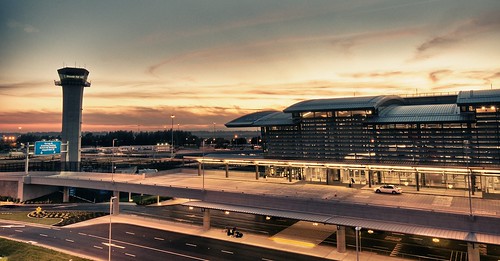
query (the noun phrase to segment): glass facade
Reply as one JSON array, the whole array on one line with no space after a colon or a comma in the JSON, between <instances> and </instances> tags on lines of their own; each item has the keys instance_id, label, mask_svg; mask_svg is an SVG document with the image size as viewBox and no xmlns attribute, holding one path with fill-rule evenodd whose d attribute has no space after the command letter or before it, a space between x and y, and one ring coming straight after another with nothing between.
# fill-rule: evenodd
<instances>
[{"instance_id":1,"label":"glass facade","mask_svg":"<svg viewBox=\"0 0 500 261\"><path fill-rule=\"evenodd\" d=\"M264 126L253 125L261 128L264 145L264 158L271 159L300 160L301 162L342 164L359 166L352 168L305 166L301 169L271 170L276 172L313 182L324 182L328 184L350 183L354 180L356 184L371 185L388 183L423 188L467 189L471 186L476 192L499 193L500 153L500 90L462 92L458 95L442 97L438 96L411 97L411 99L391 98L387 96L343 98L299 103L284 110L285 114L291 114L291 120L286 124L281 123L274 125L268 123ZM376 166L394 166L394 170L382 168ZM419 172L416 168L427 167L427 171ZM403 171L402 167L415 168ZM450 171L451 167L461 171Z\"/></svg>"}]
</instances>

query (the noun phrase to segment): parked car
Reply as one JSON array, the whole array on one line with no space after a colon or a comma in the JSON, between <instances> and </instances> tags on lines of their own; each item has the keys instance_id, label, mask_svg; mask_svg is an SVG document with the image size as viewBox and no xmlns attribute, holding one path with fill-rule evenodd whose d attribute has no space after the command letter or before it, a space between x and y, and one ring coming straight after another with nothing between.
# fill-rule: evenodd
<instances>
[{"instance_id":1,"label":"parked car","mask_svg":"<svg viewBox=\"0 0 500 261\"><path fill-rule=\"evenodd\" d=\"M382 186L374 188L374 191L377 193L385 193L400 194L402 193L402 189L399 187L395 185L382 185Z\"/></svg>"}]
</instances>

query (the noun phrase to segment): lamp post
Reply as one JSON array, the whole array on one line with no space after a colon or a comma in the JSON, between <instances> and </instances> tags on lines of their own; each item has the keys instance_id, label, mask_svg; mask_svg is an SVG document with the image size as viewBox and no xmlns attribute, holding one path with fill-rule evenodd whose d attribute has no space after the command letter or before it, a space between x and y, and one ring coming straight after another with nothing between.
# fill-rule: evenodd
<instances>
[{"instance_id":1,"label":"lamp post","mask_svg":"<svg viewBox=\"0 0 500 261\"><path fill-rule=\"evenodd\" d=\"M205 143L205 139L202 139L202 187L203 191L205 190L204 187L204 173L205 175L204 168L204 153Z\"/></svg>"},{"instance_id":2,"label":"lamp post","mask_svg":"<svg viewBox=\"0 0 500 261\"><path fill-rule=\"evenodd\" d=\"M117 199L117 197L116 196L112 196L110 199L110 203L109 218L109 232L108 253L108 259L109 261L111 260L111 256L112 238L112 216L113 204L113 200Z\"/></svg>"},{"instance_id":3,"label":"lamp post","mask_svg":"<svg viewBox=\"0 0 500 261\"><path fill-rule=\"evenodd\" d=\"M473 215L472 206L472 199L471 195L472 189L472 177L471 172L469 168L469 158L468 154L469 150L469 142L468 140L464 140L465 150L466 163L466 167L467 175L466 176L468 185L468 189L469 207L469 214L472 218Z\"/></svg>"},{"instance_id":4,"label":"lamp post","mask_svg":"<svg viewBox=\"0 0 500 261\"><path fill-rule=\"evenodd\" d=\"M173 158L174 148L173 131L173 127L175 115L172 114L170 117L171 117L171 158Z\"/></svg>"},{"instance_id":5,"label":"lamp post","mask_svg":"<svg viewBox=\"0 0 500 261\"><path fill-rule=\"evenodd\" d=\"M115 181L113 180L114 168L114 157L115 145L115 141L117 140L116 138L112 140L112 158L111 163L112 171L111 169L112 177L112 181Z\"/></svg>"},{"instance_id":6,"label":"lamp post","mask_svg":"<svg viewBox=\"0 0 500 261\"><path fill-rule=\"evenodd\" d=\"M356 228L355 226L355 230L356 236L355 234L356 242L356 260L359 261L359 253L361 250L361 246L360 237L358 240L359 234L359 232L362 228L358 226Z\"/></svg>"}]
</instances>

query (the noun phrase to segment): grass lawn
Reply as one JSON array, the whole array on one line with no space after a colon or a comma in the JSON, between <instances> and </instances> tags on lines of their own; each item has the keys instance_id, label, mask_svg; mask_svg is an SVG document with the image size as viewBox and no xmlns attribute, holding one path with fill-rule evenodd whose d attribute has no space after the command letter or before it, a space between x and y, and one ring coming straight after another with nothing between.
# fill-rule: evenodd
<instances>
[{"instance_id":1,"label":"grass lawn","mask_svg":"<svg viewBox=\"0 0 500 261\"><path fill-rule=\"evenodd\" d=\"M0 261L11 260L35 260L39 261L60 260L85 261L89 261L89 259L86 259L69 255L64 253L57 252L53 250L33 245L27 243L23 243L0 238Z\"/></svg>"},{"instance_id":2,"label":"grass lawn","mask_svg":"<svg viewBox=\"0 0 500 261\"><path fill-rule=\"evenodd\" d=\"M8 211L0 211L0 219L7 220L12 220L25 222L41 224L48 225L53 225L57 223L62 219L58 218L32 218L28 217L28 215L29 211L24 212Z\"/></svg>"}]
</instances>

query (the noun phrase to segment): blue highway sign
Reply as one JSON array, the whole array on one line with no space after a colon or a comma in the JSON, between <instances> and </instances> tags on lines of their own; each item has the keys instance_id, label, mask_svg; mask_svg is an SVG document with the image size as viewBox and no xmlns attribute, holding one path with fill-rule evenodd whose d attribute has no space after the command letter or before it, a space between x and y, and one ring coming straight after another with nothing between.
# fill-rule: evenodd
<instances>
[{"instance_id":1,"label":"blue highway sign","mask_svg":"<svg viewBox=\"0 0 500 261\"><path fill-rule=\"evenodd\" d=\"M38 141L36 142L35 143L35 155L43 155L60 154L61 152L61 141Z\"/></svg>"}]
</instances>

